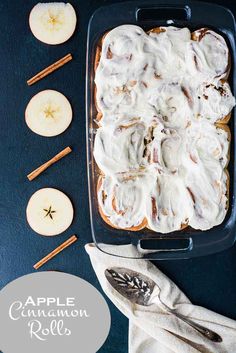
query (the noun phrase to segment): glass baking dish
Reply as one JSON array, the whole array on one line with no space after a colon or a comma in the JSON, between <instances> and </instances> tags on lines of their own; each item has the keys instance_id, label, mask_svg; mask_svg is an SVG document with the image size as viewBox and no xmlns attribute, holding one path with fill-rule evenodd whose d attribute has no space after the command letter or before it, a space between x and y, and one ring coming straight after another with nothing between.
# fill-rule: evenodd
<instances>
[{"instance_id":1,"label":"glass baking dish","mask_svg":"<svg viewBox=\"0 0 236 353\"><path fill-rule=\"evenodd\" d=\"M229 126L232 135L230 155L231 159L228 167L230 175L230 193L229 208L224 223L207 231L198 231L188 228L165 235L146 229L134 232L112 228L102 220L98 210L96 189L98 174L97 167L93 155L93 145L97 127L94 121L97 112L94 101L94 63L97 44L104 33L121 24L135 24L140 26L145 30L160 26L166 26L170 24L179 27L187 27L192 31L202 27L208 27L223 35L226 40L231 52L231 71L229 81L233 94L236 95L235 78L235 20L233 15L227 8L214 4L195 1L167 0L164 5L156 1L151 2L140 0L141 1L124 2L106 6L99 8L92 16L88 25L87 48L86 93L87 156L87 164L89 195L91 230L94 241L100 250L113 255L111 251L107 249L106 244L117 245L133 244L138 250L137 258L142 258L151 260L162 259L180 259L206 255L225 250L234 244L236 236L235 181L235 164L233 156L235 156L235 110L233 111ZM122 257L127 257L125 253Z\"/></svg>"}]
</instances>

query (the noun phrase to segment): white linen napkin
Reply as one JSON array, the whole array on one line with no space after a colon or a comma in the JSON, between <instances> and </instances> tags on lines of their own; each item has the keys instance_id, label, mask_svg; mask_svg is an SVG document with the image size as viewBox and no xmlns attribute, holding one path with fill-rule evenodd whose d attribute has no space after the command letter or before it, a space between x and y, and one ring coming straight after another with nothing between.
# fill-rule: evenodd
<instances>
[{"instance_id":1,"label":"white linen napkin","mask_svg":"<svg viewBox=\"0 0 236 353\"><path fill-rule=\"evenodd\" d=\"M137 259L130 259L112 256L100 251L94 244L87 244L85 248L89 256L93 267L104 291L111 300L116 306L129 320L129 353L232 353L236 353L236 322L230 319L199 306L193 305L178 287L149 261ZM106 278L104 273L105 269L113 267L125 267L144 274L149 277L161 287L161 299L165 304L191 319L197 323L201 324L219 334L223 338L223 343L214 343L209 340L185 323L178 319L174 316L165 312L156 304L147 307L133 304L117 292L109 283ZM137 257L137 251L134 246L130 245L113 246L107 245L103 245L103 249L107 246L109 252L118 255L123 255Z\"/></svg>"}]
</instances>

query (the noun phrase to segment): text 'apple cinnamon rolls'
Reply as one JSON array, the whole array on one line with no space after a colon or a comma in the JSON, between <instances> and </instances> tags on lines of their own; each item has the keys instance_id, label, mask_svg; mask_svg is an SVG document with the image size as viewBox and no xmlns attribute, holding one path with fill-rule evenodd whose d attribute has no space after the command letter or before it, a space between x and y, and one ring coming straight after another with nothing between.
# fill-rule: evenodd
<instances>
[{"instance_id":1,"label":"text 'apple cinnamon rolls'","mask_svg":"<svg viewBox=\"0 0 236 353\"><path fill-rule=\"evenodd\" d=\"M131 25L123 25L112 30L103 37L97 49L95 63L95 96L97 111L96 121L98 126L94 146L94 156L100 172L97 187L99 210L104 221L114 228L125 229L136 231L146 227L156 232L167 233L189 226L195 229L206 230L220 224L224 219L228 208L229 175L226 168L229 161L230 130L227 126L235 101L227 81L230 68L229 50L223 37L209 29L203 28L191 33L188 28L162 27L153 29L147 33L137 26Z\"/></svg>"}]
</instances>

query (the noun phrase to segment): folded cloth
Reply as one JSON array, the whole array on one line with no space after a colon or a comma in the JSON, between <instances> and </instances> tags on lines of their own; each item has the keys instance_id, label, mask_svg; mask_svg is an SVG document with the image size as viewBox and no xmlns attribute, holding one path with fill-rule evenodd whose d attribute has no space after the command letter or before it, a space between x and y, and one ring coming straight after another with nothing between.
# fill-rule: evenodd
<instances>
[{"instance_id":1,"label":"folded cloth","mask_svg":"<svg viewBox=\"0 0 236 353\"><path fill-rule=\"evenodd\" d=\"M204 353L236 353L236 322L230 319L199 306L193 305L178 287L149 261L137 259L130 259L119 257L109 255L101 251L93 244L87 244L85 248L89 256L93 267L104 291L111 300L116 306L129 320L129 353L195 353L199 352ZM116 291L105 278L104 270L112 267L124 267L141 273L151 278L161 289L160 295L162 302L179 313L208 328L219 334L223 340L220 344L212 342L196 331L196 330L174 316L164 311L156 303L149 306L142 306L132 303ZM107 252L122 256L123 253L130 257L137 257L137 251L135 247L131 245L112 246L108 245L103 245L103 250L107 246Z\"/></svg>"}]
</instances>

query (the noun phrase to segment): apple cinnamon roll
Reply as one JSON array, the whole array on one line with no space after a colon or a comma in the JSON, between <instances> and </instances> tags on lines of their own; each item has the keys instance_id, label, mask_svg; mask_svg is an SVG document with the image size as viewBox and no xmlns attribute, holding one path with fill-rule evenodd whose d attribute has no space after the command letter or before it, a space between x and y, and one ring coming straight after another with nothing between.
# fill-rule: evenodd
<instances>
[{"instance_id":1,"label":"apple cinnamon roll","mask_svg":"<svg viewBox=\"0 0 236 353\"><path fill-rule=\"evenodd\" d=\"M195 229L206 230L211 228L222 223L225 217L227 210L228 188L228 172L222 171L218 178L213 179L208 177L208 175L204 174L200 174L193 170L189 175L189 177L186 181L187 189L188 190L193 202L193 213L189 220L189 225Z\"/></svg>"},{"instance_id":2,"label":"apple cinnamon roll","mask_svg":"<svg viewBox=\"0 0 236 353\"><path fill-rule=\"evenodd\" d=\"M186 61L189 71L192 76L194 75L196 79L200 79L203 81L207 81L216 79L223 79L227 78L229 69L229 53L227 45L224 38L222 36L211 30L206 28L202 28L192 33L192 41L189 42L186 53Z\"/></svg>"},{"instance_id":3,"label":"apple cinnamon roll","mask_svg":"<svg viewBox=\"0 0 236 353\"><path fill-rule=\"evenodd\" d=\"M223 169L227 166L229 159L229 148L231 136L230 135L230 131L228 127L220 124L216 126L206 121L205 121L200 124L196 123L192 123L186 130L186 149L185 160L186 168L191 172L195 168L202 168L202 172L211 176L214 177L215 174L219 176L221 175ZM198 172L200 173L200 169Z\"/></svg>"},{"instance_id":4,"label":"apple cinnamon roll","mask_svg":"<svg viewBox=\"0 0 236 353\"><path fill-rule=\"evenodd\" d=\"M146 136L146 147L144 153L145 164L147 172L152 172L153 170L159 173L166 174L174 174L178 170L179 166L182 162L183 144L183 140L181 135L178 130L173 129L165 128L163 124L160 122L149 128L149 132Z\"/></svg>"},{"instance_id":5,"label":"apple cinnamon roll","mask_svg":"<svg viewBox=\"0 0 236 353\"><path fill-rule=\"evenodd\" d=\"M145 216L145 194L146 192L144 184L144 177L135 177L130 175L119 179L115 179L109 176L99 178L97 188L99 209L101 216L105 222L115 228L137 231L145 227L147 223Z\"/></svg>"},{"instance_id":6,"label":"apple cinnamon roll","mask_svg":"<svg viewBox=\"0 0 236 353\"><path fill-rule=\"evenodd\" d=\"M166 127L175 128L185 128L188 124L191 119L193 107L193 97L191 91L187 86L182 83L174 82L168 83L161 81L159 85L157 85L155 89L151 90L148 98L148 102L156 111L162 119Z\"/></svg>"},{"instance_id":7,"label":"apple cinnamon roll","mask_svg":"<svg viewBox=\"0 0 236 353\"><path fill-rule=\"evenodd\" d=\"M188 28L179 28L170 26L168 27L158 27L153 29L148 32L149 34L147 42L144 49L145 53L150 53L154 54L155 58L154 62L155 68L155 75L161 79L167 80L178 81L180 77L184 77L186 72L185 55L186 47L187 43L191 40L191 33Z\"/></svg>"},{"instance_id":8,"label":"apple cinnamon roll","mask_svg":"<svg viewBox=\"0 0 236 353\"><path fill-rule=\"evenodd\" d=\"M232 94L229 84L226 82L218 81L214 83L202 83L198 88L196 94L196 114L197 118L206 119L213 123L218 122L227 123L230 118L230 113L235 105L235 99Z\"/></svg>"},{"instance_id":9,"label":"apple cinnamon roll","mask_svg":"<svg viewBox=\"0 0 236 353\"><path fill-rule=\"evenodd\" d=\"M189 217L191 217L193 208L193 202L181 178L175 175L157 175L156 181L148 196L146 208L148 224L149 228L157 232L163 233L167 233L180 230L181 229L188 225Z\"/></svg>"},{"instance_id":10,"label":"apple cinnamon roll","mask_svg":"<svg viewBox=\"0 0 236 353\"><path fill-rule=\"evenodd\" d=\"M105 174L113 174L135 170L139 170L142 165L144 146L144 139L146 132L145 124L133 121L123 125L107 126L101 127L97 132L94 147L94 156L99 167Z\"/></svg>"}]
</instances>

